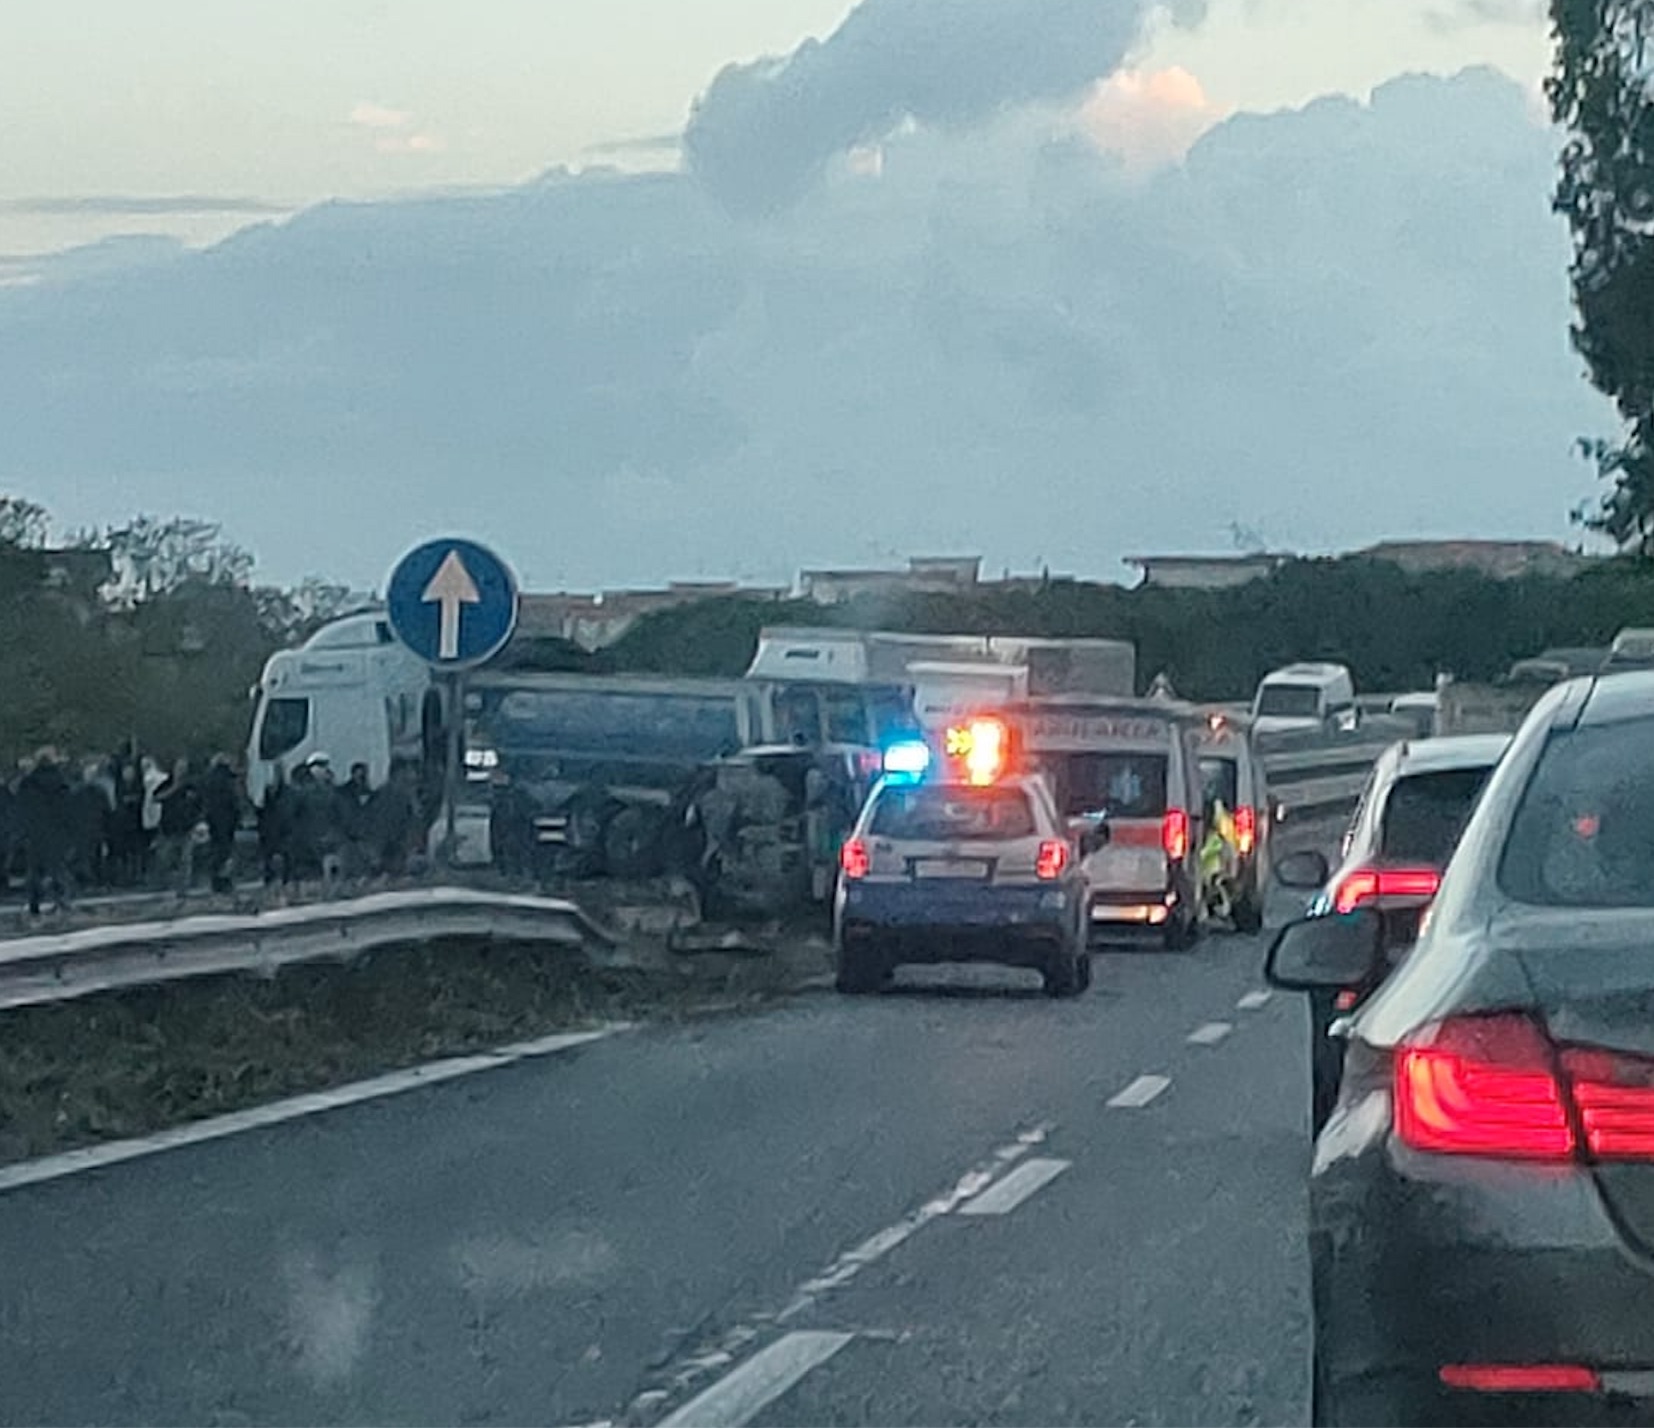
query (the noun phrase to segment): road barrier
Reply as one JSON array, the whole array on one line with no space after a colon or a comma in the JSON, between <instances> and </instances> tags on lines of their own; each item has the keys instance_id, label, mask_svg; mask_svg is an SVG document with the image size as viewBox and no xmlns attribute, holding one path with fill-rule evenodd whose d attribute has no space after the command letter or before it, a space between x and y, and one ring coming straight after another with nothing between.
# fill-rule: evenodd
<instances>
[{"instance_id":1,"label":"road barrier","mask_svg":"<svg viewBox=\"0 0 1654 1428\"><path fill-rule=\"evenodd\" d=\"M465 937L483 937L598 950L615 947L616 937L568 900L444 887L373 894L345 901L278 909L257 914L191 916L168 921L105 925L76 931L23 937L0 942L0 1009L71 999L107 989L147 985L214 973L234 972L271 975L280 967L297 963L352 959L378 947Z\"/></svg>"}]
</instances>

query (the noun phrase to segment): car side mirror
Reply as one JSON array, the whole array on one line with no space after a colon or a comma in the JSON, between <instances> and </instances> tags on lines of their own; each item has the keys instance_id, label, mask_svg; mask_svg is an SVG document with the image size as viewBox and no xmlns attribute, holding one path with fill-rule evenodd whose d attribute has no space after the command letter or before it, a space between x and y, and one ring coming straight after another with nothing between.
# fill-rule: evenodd
<instances>
[{"instance_id":1,"label":"car side mirror","mask_svg":"<svg viewBox=\"0 0 1654 1428\"><path fill-rule=\"evenodd\" d=\"M1384 970L1383 917L1376 909L1367 906L1348 914L1306 918L1286 925L1276 937L1265 960L1265 978L1272 986L1289 991L1340 990L1363 985L1377 978Z\"/></svg>"},{"instance_id":2,"label":"car side mirror","mask_svg":"<svg viewBox=\"0 0 1654 1428\"><path fill-rule=\"evenodd\" d=\"M1296 851L1278 859L1274 865L1275 878L1284 888L1310 891L1317 890L1325 884L1330 874L1330 866L1325 856L1313 849Z\"/></svg>"}]
</instances>

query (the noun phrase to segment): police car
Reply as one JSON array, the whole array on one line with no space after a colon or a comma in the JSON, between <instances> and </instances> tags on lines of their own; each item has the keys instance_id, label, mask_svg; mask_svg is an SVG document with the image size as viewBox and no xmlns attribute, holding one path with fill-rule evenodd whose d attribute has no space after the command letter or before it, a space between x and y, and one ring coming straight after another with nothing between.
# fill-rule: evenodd
<instances>
[{"instance_id":1,"label":"police car","mask_svg":"<svg viewBox=\"0 0 1654 1428\"><path fill-rule=\"evenodd\" d=\"M1043 774L1019 767L1013 756L1011 727L1001 719L981 718L947 730L940 752L921 742L895 744L885 755L884 770L842 848L834 908L834 936L838 989L849 994L879 990L901 964L978 961L1039 970L1049 996L1075 996L1091 984L1084 858L1107 838L1106 829L1089 827L1077 838L1063 821Z\"/></svg>"}]
</instances>

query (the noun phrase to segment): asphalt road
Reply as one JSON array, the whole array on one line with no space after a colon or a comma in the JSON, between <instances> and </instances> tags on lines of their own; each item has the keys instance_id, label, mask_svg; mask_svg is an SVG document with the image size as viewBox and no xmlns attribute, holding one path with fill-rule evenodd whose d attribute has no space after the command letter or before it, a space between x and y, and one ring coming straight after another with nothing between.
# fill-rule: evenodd
<instances>
[{"instance_id":1,"label":"asphalt road","mask_svg":"<svg viewBox=\"0 0 1654 1428\"><path fill-rule=\"evenodd\" d=\"M1307 1402L1308 1311L1302 1189L1307 1157L1304 1011L1291 997L1258 998L1262 940L1219 936L1189 954L1101 954L1094 990L1072 1003L1046 1001L1032 977L981 969L912 974L895 994L863 1001L814 992L760 1014L624 1032L569 1053L0 1195L0 1421L8 1423L545 1423L992 1424L1304 1422Z\"/></svg>"}]
</instances>

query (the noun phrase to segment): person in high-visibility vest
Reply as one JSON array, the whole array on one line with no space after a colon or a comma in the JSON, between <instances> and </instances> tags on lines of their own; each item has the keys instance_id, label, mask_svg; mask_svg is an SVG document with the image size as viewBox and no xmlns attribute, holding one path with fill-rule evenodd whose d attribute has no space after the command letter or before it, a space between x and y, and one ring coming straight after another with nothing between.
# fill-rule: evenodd
<instances>
[{"instance_id":1,"label":"person in high-visibility vest","mask_svg":"<svg viewBox=\"0 0 1654 1428\"><path fill-rule=\"evenodd\" d=\"M1209 914L1226 918L1232 915L1234 877L1238 856L1238 842L1234 819L1221 798L1213 798L1207 820L1207 835L1201 847L1199 862L1203 905Z\"/></svg>"}]
</instances>

